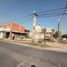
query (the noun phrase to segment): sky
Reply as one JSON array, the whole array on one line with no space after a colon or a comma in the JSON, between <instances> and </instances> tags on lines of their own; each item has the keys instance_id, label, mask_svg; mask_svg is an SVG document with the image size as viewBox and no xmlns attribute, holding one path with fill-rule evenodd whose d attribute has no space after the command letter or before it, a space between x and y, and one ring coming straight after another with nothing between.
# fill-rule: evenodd
<instances>
[{"instance_id":1,"label":"sky","mask_svg":"<svg viewBox=\"0 0 67 67\"><path fill-rule=\"evenodd\" d=\"M53 10L54 9L61 8L65 7L66 1L67 0L0 0L0 24L3 24L10 21L12 22L13 21L17 23L18 24L23 25L26 29L30 29L31 31L32 28L33 20L32 16L33 12L34 9L36 12L36 13L39 12L44 12L48 10ZM44 15L38 18L37 16L37 19L36 24L41 26L43 28L52 28L57 30L58 24L58 20L59 16L49 17L45 17ZM62 18L61 29L62 33L67 33L67 29L66 31L67 27L67 15L64 15ZM66 11L67 13L67 8Z\"/></svg>"}]
</instances>

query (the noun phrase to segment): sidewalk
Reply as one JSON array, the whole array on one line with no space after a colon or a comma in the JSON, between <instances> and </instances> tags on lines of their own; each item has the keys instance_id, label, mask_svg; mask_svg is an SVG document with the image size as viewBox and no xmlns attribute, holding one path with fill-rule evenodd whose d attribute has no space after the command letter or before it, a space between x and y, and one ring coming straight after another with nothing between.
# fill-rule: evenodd
<instances>
[{"instance_id":1,"label":"sidewalk","mask_svg":"<svg viewBox=\"0 0 67 67\"><path fill-rule=\"evenodd\" d=\"M54 51L63 52L67 53L67 44L60 43L56 42L47 42L47 45L50 46L45 48L46 50L50 50Z\"/></svg>"},{"instance_id":2,"label":"sidewalk","mask_svg":"<svg viewBox=\"0 0 67 67\"><path fill-rule=\"evenodd\" d=\"M57 42L47 42L47 45L51 47L56 48L67 49L67 44L65 44Z\"/></svg>"},{"instance_id":3,"label":"sidewalk","mask_svg":"<svg viewBox=\"0 0 67 67\"><path fill-rule=\"evenodd\" d=\"M1 39L0 41L10 43L14 44L21 45L34 48L45 50L50 50L54 51L63 52L67 53L67 44L64 44L56 42L46 42L46 43L48 47L42 48L44 47L40 47L27 44L23 44L19 42L13 41L15 40L10 40L6 39L5 41L5 39L3 40Z\"/></svg>"}]
</instances>

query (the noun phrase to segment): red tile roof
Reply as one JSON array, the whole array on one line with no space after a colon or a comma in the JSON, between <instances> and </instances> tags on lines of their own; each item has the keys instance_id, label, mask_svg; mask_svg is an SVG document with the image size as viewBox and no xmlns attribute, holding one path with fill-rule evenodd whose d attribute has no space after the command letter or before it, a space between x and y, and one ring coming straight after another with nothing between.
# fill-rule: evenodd
<instances>
[{"instance_id":1,"label":"red tile roof","mask_svg":"<svg viewBox=\"0 0 67 67\"><path fill-rule=\"evenodd\" d=\"M17 32L24 33L25 32L25 28L22 26L15 23L6 23L3 25L3 29L8 29L8 28L12 30L13 32Z\"/></svg>"}]
</instances>

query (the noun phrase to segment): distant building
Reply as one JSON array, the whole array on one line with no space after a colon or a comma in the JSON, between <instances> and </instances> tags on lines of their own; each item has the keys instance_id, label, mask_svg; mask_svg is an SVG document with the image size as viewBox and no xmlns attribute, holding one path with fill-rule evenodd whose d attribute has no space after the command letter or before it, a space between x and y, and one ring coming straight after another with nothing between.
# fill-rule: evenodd
<instances>
[{"instance_id":1,"label":"distant building","mask_svg":"<svg viewBox=\"0 0 67 67\"><path fill-rule=\"evenodd\" d=\"M26 37L27 33L25 32L25 28L21 25L17 24L13 22L10 22L6 23L1 26L0 27L0 38L4 38L15 39L24 38L25 35Z\"/></svg>"},{"instance_id":2,"label":"distant building","mask_svg":"<svg viewBox=\"0 0 67 67\"><path fill-rule=\"evenodd\" d=\"M43 28L43 31L45 35L45 39L52 39L53 37L54 32L53 29L49 28L45 28L44 30Z\"/></svg>"},{"instance_id":3,"label":"distant building","mask_svg":"<svg viewBox=\"0 0 67 67\"><path fill-rule=\"evenodd\" d=\"M41 26L36 26L34 31L33 29L31 30L29 35L31 39L38 42L39 40L44 39L44 33L43 35L42 30Z\"/></svg>"},{"instance_id":4,"label":"distant building","mask_svg":"<svg viewBox=\"0 0 67 67\"><path fill-rule=\"evenodd\" d=\"M35 31L33 30L31 30L29 35L30 37L31 38L37 41L42 40L44 40L44 38L47 39L53 39L53 33L54 33L53 29L49 28L42 29L40 26L36 26Z\"/></svg>"}]
</instances>

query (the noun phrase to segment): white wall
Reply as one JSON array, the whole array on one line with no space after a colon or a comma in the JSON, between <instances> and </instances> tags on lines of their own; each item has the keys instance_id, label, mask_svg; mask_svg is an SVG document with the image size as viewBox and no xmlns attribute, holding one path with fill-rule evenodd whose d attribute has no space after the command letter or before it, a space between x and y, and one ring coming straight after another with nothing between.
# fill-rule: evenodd
<instances>
[{"instance_id":1,"label":"white wall","mask_svg":"<svg viewBox=\"0 0 67 67\"><path fill-rule=\"evenodd\" d=\"M0 33L0 38L3 38L3 34L5 33L1 32Z\"/></svg>"}]
</instances>

